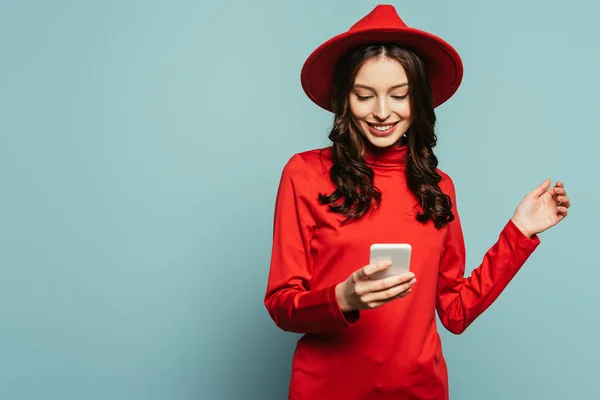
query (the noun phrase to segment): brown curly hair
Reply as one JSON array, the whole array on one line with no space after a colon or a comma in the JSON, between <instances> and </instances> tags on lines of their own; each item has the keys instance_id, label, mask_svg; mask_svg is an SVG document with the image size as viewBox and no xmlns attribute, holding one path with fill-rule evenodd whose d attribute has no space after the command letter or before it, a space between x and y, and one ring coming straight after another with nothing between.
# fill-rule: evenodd
<instances>
[{"instance_id":1,"label":"brown curly hair","mask_svg":"<svg viewBox=\"0 0 600 400\"><path fill-rule=\"evenodd\" d=\"M332 104L335 115L333 126L328 136L332 143L332 157L333 165L330 170L330 178L336 189L330 194L319 194L320 204L327 205L332 212L340 214L345 217L343 223L362 217L367 211L381 203L381 192L373 185L374 171L364 162L363 153L366 145L349 107L349 96L357 73L364 62L374 57L384 56L399 61L406 72L409 82L409 97L413 118L413 122L406 133L408 155L405 173L407 186L418 200L420 207L416 219L423 223L431 219L438 229L454 219L450 197L441 191L439 184L442 178L436 169L439 162L432 151L438 141L434 129L436 118L432 102L432 95L427 73L422 59L412 51L394 44L365 45L350 52L338 62L334 75Z\"/></svg>"}]
</instances>

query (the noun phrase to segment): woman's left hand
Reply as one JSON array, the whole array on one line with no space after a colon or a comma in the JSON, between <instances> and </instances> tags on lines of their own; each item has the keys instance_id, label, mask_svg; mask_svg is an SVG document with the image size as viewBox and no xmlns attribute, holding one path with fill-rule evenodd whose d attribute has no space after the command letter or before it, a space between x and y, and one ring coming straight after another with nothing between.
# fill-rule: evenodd
<instances>
[{"instance_id":1,"label":"woman's left hand","mask_svg":"<svg viewBox=\"0 0 600 400\"><path fill-rule=\"evenodd\" d=\"M517 208L512 219L513 222L526 236L531 237L546 230L562 221L567 215L571 203L564 188L564 184L560 181L556 182L555 186L550 188L551 181L548 179L530 193L526 195Z\"/></svg>"}]
</instances>

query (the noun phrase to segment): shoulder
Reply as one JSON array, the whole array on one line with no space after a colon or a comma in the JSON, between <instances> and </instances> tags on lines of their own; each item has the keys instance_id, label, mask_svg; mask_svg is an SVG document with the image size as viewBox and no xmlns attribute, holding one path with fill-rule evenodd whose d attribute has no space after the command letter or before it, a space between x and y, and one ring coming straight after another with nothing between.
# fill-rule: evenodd
<instances>
[{"instance_id":1,"label":"shoulder","mask_svg":"<svg viewBox=\"0 0 600 400\"><path fill-rule=\"evenodd\" d=\"M299 157L310 167L318 166L323 163L327 163L331 162L332 151L332 147L323 147L325 148L320 148L309 150L295 154Z\"/></svg>"},{"instance_id":2,"label":"shoulder","mask_svg":"<svg viewBox=\"0 0 600 400\"><path fill-rule=\"evenodd\" d=\"M283 170L283 174L289 176L296 176L303 175L307 176L316 173L320 174L327 171L331 165L331 147L327 147L323 148L320 148L308 150L296 153L289 158Z\"/></svg>"},{"instance_id":3,"label":"shoulder","mask_svg":"<svg viewBox=\"0 0 600 400\"><path fill-rule=\"evenodd\" d=\"M438 168L436 168L437 173L441 176L441 180L439 184L441 190L446 194L450 195L454 193L455 192L455 188L454 183L452 179L449 174L442 170Z\"/></svg>"}]
</instances>

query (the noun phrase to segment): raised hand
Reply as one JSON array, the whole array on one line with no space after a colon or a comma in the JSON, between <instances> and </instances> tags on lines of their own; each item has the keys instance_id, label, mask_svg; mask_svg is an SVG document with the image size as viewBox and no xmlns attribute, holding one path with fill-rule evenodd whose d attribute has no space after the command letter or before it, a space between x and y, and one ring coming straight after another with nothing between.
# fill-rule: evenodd
<instances>
[{"instance_id":1,"label":"raised hand","mask_svg":"<svg viewBox=\"0 0 600 400\"><path fill-rule=\"evenodd\" d=\"M551 181L548 179L531 192L527 194L518 206L512 218L513 223L528 237L538 234L556 225L566 217L571 203L562 182L557 182L554 187L550 188Z\"/></svg>"}]
</instances>

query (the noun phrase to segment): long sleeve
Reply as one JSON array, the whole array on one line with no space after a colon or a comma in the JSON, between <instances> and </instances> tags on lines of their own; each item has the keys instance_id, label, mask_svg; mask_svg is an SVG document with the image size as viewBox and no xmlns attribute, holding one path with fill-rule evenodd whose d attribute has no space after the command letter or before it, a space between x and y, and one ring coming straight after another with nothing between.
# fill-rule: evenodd
<instances>
[{"instance_id":1,"label":"long sleeve","mask_svg":"<svg viewBox=\"0 0 600 400\"><path fill-rule=\"evenodd\" d=\"M437 287L437 298L436 307L442 323L450 332L457 334L464 332L469 325L495 301L539 244L541 240L536 236L529 238L520 231L510 219L501 232L497 241L485 254L481 263L467 278L464 277L466 256L464 239L456 204L456 196L453 182L448 178L450 188L449 192L453 205L454 221L450 222L444 244L444 248L440 263Z\"/></svg>"},{"instance_id":2,"label":"long sleeve","mask_svg":"<svg viewBox=\"0 0 600 400\"><path fill-rule=\"evenodd\" d=\"M299 333L322 333L351 324L359 318L358 312L343 313L337 303L334 284L317 290L311 290L311 277L310 244L315 221L311 202L315 195L311 190L311 185L307 173L307 167L301 156L297 154L288 161L283 170L277 194L275 205L272 252L268 282L264 303L271 317L279 328L284 330Z\"/></svg>"}]
</instances>

